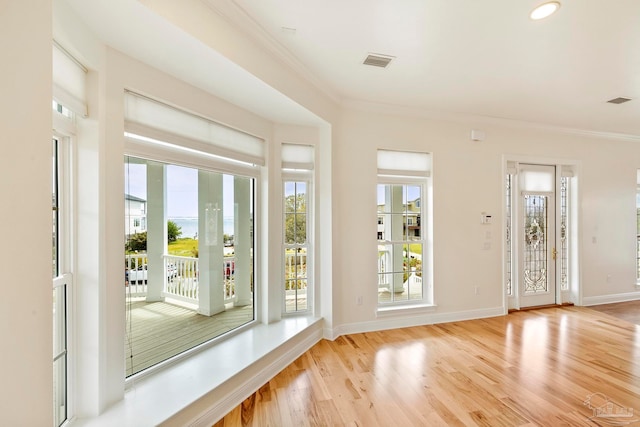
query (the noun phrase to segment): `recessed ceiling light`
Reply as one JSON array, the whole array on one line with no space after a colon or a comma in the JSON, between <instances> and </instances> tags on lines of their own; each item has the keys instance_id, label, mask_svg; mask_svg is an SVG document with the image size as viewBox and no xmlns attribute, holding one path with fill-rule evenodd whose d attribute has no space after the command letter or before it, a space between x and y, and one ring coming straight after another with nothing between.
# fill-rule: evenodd
<instances>
[{"instance_id":1,"label":"recessed ceiling light","mask_svg":"<svg viewBox=\"0 0 640 427\"><path fill-rule=\"evenodd\" d=\"M551 1L542 4L533 9L530 14L530 18L534 20L538 20L543 19L549 16L555 12L560 8L560 2L556 1Z\"/></svg>"}]
</instances>

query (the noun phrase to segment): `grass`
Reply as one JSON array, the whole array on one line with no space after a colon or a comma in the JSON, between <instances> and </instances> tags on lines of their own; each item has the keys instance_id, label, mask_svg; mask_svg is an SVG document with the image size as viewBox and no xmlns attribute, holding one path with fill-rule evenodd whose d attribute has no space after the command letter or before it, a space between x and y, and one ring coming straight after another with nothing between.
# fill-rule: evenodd
<instances>
[{"instance_id":1,"label":"grass","mask_svg":"<svg viewBox=\"0 0 640 427\"><path fill-rule=\"evenodd\" d=\"M168 253L172 255L182 256L189 257L196 257L198 252L198 240L191 238L180 238L175 241L168 244Z\"/></svg>"}]
</instances>

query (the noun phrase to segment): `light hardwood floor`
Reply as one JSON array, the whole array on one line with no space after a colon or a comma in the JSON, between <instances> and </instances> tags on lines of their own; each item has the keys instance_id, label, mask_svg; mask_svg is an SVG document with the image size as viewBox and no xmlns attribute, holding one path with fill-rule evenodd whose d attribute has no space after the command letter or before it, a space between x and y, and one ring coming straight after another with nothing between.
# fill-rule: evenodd
<instances>
[{"instance_id":1,"label":"light hardwood floor","mask_svg":"<svg viewBox=\"0 0 640 427\"><path fill-rule=\"evenodd\" d=\"M423 426L608 426L607 412L618 411L612 421L640 426L640 326L585 307L562 307L512 313L507 316L342 336L333 342L325 340L318 343L222 419L214 426ZM601 407L606 411L595 418L594 407Z\"/></svg>"},{"instance_id":2,"label":"light hardwood floor","mask_svg":"<svg viewBox=\"0 0 640 427\"><path fill-rule=\"evenodd\" d=\"M635 301L630 301L617 303L605 304L589 307L592 309L617 317L640 326L640 299Z\"/></svg>"}]
</instances>

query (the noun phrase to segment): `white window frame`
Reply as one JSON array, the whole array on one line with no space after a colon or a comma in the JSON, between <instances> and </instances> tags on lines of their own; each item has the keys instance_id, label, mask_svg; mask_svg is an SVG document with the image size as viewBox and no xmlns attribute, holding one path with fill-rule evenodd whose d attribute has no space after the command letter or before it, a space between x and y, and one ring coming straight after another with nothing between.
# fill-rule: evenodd
<instances>
[{"instance_id":1,"label":"white window frame","mask_svg":"<svg viewBox=\"0 0 640 427\"><path fill-rule=\"evenodd\" d=\"M125 125L123 162L128 156L165 164L192 168L203 171L248 178L254 180L253 208L253 320L230 331L203 343L196 347L175 355L153 366L125 378L125 388L131 387L137 380L153 374L162 369L169 360L171 363L188 358L205 348L211 347L239 333L256 325L261 317L262 297L261 263L262 251L261 238L261 185L263 161L259 157L258 153L254 156L240 154L204 140L189 137L187 128L185 133L178 135L169 131L154 128L151 122L140 124L135 121L137 110L130 121L125 115ZM138 97L163 109L165 113L171 115L174 109L179 117L188 117L190 113L180 109L126 90L125 98L131 99ZM261 140L236 130L226 129L229 135L237 132L241 138L249 139L256 147ZM210 126L223 126L205 117L193 115L190 119L204 123ZM144 210L148 212L146 205Z\"/></svg>"},{"instance_id":2,"label":"white window frame","mask_svg":"<svg viewBox=\"0 0 640 427\"><path fill-rule=\"evenodd\" d=\"M428 200L430 188L430 177L424 176L398 176L383 174L378 175L377 185L389 185L420 186L420 192L420 239L413 241L378 240L376 237L376 245L399 244L418 243L422 244L422 299L410 299L385 303L381 303L376 296L378 315L383 313L401 309L408 309L433 306L433 294L432 277L433 279L432 246L430 243L430 230L431 218ZM379 271L377 266L376 276L378 279ZM376 289L380 285L376 279ZM376 266L380 265L377 261ZM375 213L379 216L379 212Z\"/></svg>"},{"instance_id":3,"label":"white window frame","mask_svg":"<svg viewBox=\"0 0 640 427\"><path fill-rule=\"evenodd\" d=\"M53 289L65 286L65 324L66 350L64 354L66 367L66 419L62 424L74 418L75 404L75 347L74 324L74 297L75 293L73 279L74 257L74 234L73 161L73 154L72 137L75 133L74 115L64 115L54 109L54 128L51 138L57 140L58 148L58 160L57 164L58 180L58 275L51 280ZM54 355L55 360L63 355Z\"/></svg>"},{"instance_id":4,"label":"white window frame","mask_svg":"<svg viewBox=\"0 0 640 427\"><path fill-rule=\"evenodd\" d=\"M314 225L313 214L314 210L313 203L313 172L310 170L304 170L284 169L282 175L282 183L283 195L282 199L283 209L283 249L281 253L283 257L282 268L282 277L285 285L286 283L286 249L306 248L307 252L307 269L306 273L307 287L307 305L306 309L290 311L286 311L286 288L282 288L282 314L285 316L300 314L308 314L313 312L314 302L314 283L313 279L314 275L314 252L313 235ZM306 198L306 242L303 244L287 244L285 241L285 207L284 187L287 182L303 182L307 185Z\"/></svg>"}]
</instances>

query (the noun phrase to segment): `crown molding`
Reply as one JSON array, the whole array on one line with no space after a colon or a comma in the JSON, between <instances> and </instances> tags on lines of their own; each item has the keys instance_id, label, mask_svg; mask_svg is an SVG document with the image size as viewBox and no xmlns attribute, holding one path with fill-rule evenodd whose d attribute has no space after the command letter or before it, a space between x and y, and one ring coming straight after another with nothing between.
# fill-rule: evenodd
<instances>
[{"instance_id":1,"label":"crown molding","mask_svg":"<svg viewBox=\"0 0 640 427\"><path fill-rule=\"evenodd\" d=\"M640 142L640 135L620 133L587 129L573 128L501 117L496 117L464 113L432 110L423 108L380 103L353 99L344 99L341 104L343 108L375 113L453 122L457 123L497 125L513 128L545 131L596 138L623 141Z\"/></svg>"}]
</instances>

